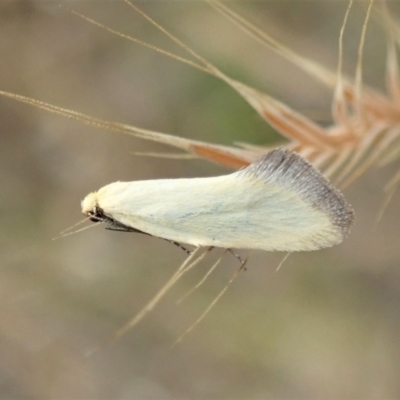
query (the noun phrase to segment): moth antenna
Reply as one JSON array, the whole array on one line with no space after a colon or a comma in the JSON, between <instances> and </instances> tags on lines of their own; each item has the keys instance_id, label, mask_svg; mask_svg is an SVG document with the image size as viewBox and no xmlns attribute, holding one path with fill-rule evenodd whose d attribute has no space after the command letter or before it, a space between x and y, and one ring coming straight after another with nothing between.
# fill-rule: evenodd
<instances>
[{"instance_id":1,"label":"moth antenna","mask_svg":"<svg viewBox=\"0 0 400 400\"><path fill-rule=\"evenodd\" d=\"M76 223L69 227L65 229L59 233L60 237L65 233L66 233L72 229L80 225L90 219L92 217L85 217L85 218Z\"/></svg>"},{"instance_id":2,"label":"moth antenna","mask_svg":"<svg viewBox=\"0 0 400 400\"><path fill-rule=\"evenodd\" d=\"M51 239L54 241L74 234L79 233L88 229L91 228L98 226L102 223L102 221L99 221L100 224L92 224L90 225L74 231L65 233L63 234L59 234L61 235ZM79 224L83 222L82 220ZM70 229L73 227L69 228ZM76 225L78 225L77 223Z\"/></svg>"}]
</instances>

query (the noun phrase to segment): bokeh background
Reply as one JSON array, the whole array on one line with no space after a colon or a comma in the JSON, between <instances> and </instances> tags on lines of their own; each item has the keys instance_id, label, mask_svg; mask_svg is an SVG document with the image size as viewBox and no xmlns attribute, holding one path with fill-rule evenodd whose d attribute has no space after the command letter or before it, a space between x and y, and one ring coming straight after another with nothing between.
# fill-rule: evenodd
<instances>
[{"instance_id":1,"label":"bokeh background","mask_svg":"<svg viewBox=\"0 0 400 400\"><path fill-rule=\"evenodd\" d=\"M170 148L109 132L98 130L5 98L0 98L0 399L176 399L392 399L400 397L400 296L399 195L395 196L378 227L374 221L384 198L383 185L400 165L370 171L345 192L356 211L357 221L350 237L342 245L319 252L292 254L279 272L274 272L284 254L254 252L247 269L236 281L204 321L172 352L169 345L197 318L227 282L237 267L236 259L228 258L200 289L179 306L175 302L201 278L217 253L177 284L155 311L117 343L87 358L84 353L123 324L151 298L186 257L182 251L167 242L143 235L114 233L98 227L52 242L52 237L81 219L80 200L88 193L116 180L192 177L217 175L230 172L201 160L173 160L137 157L131 153L140 151L167 152ZM182 52L121 1L33 1L3 0L0 5L0 88L95 116L163 132L225 144L241 141L266 145L280 138L249 106L222 82L171 59L121 39L70 14L68 6L110 26L171 51ZM332 92L277 55L258 44L201 1L143 1L138 4L164 26L227 73L270 94L323 123L329 123ZM295 51L336 69L338 37L347 1L289 1L233 2L227 3ZM377 20L373 17L369 24L364 63L365 81L384 91L385 37ZM345 36L345 72L353 74L364 8L354 7Z\"/></svg>"}]
</instances>

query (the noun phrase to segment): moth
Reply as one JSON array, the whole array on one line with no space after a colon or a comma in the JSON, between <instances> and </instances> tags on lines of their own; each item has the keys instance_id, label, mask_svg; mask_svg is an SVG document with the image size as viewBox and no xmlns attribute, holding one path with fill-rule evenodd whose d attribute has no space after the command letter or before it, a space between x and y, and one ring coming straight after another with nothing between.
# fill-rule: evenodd
<instances>
[{"instance_id":1,"label":"moth","mask_svg":"<svg viewBox=\"0 0 400 400\"><path fill-rule=\"evenodd\" d=\"M130 232L140 232L174 242L198 246L292 252L316 250L342 243L354 222L354 212L341 193L315 168L297 153L282 149L275 149L245 168L228 175L214 177L181 179L167 179L112 183L86 196L81 204L83 213L93 221L105 223L106 229Z\"/></svg>"}]
</instances>

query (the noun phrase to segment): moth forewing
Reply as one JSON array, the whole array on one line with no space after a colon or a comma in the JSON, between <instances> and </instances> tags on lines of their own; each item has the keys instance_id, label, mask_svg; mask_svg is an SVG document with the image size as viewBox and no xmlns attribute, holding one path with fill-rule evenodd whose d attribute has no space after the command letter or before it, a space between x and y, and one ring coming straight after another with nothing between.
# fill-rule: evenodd
<instances>
[{"instance_id":1,"label":"moth forewing","mask_svg":"<svg viewBox=\"0 0 400 400\"><path fill-rule=\"evenodd\" d=\"M226 248L261 249L265 250L294 251L314 250L339 244L348 232L354 220L354 214L341 193L331 186L327 180L313 167L300 156L285 150L278 149L272 151L248 167L229 175L207 178L155 180L112 183L89 195L82 201L82 212L87 215L97 215L97 218L138 230L157 237L198 246L214 246Z\"/></svg>"}]
</instances>

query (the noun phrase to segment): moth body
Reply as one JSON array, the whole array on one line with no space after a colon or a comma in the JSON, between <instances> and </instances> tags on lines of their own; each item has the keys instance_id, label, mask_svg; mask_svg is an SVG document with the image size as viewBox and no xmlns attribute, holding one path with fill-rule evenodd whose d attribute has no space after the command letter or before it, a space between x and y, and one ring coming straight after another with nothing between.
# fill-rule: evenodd
<instances>
[{"instance_id":1,"label":"moth body","mask_svg":"<svg viewBox=\"0 0 400 400\"><path fill-rule=\"evenodd\" d=\"M256 249L286 251L302 251L319 249L340 243L347 234L354 220L354 213L341 194L313 167L297 154L282 150L274 150L246 168L228 175L208 178L180 179L170 179L112 183L89 195L82 201L82 212L93 220L105 222L110 229L138 231L166 239L196 246L212 246L228 248Z\"/></svg>"}]
</instances>

